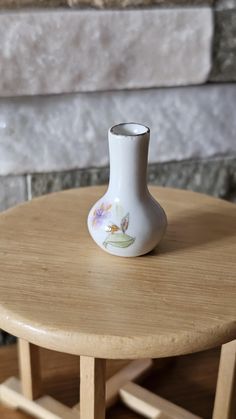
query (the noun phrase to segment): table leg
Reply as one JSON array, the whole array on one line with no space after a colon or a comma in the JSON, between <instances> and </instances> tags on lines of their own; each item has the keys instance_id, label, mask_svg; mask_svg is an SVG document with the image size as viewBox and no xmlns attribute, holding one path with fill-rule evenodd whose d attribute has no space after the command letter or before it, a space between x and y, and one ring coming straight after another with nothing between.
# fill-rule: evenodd
<instances>
[{"instance_id":1,"label":"table leg","mask_svg":"<svg viewBox=\"0 0 236 419\"><path fill-rule=\"evenodd\" d=\"M40 362L40 356L38 347L22 339L18 339L19 366L20 372L22 390L22 394L28 399L33 400L37 399L41 394L41 385Z\"/></svg>"},{"instance_id":2,"label":"table leg","mask_svg":"<svg viewBox=\"0 0 236 419\"><path fill-rule=\"evenodd\" d=\"M236 418L236 340L233 341L222 346L218 376L216 392L214 410L213 415L213 419L232 419Z\"/></svg>"},{"instance_id":3,"label":"table leg","mask_svg":"<svg viewBox=\"0 0 236 419\"><path fill-rule=\"evenodd\" d=\"M80 359L80 419L105 419L105 379L106 361L102 359L93 358L91 357L81 356Z\"/></svg>"}]
</instances>

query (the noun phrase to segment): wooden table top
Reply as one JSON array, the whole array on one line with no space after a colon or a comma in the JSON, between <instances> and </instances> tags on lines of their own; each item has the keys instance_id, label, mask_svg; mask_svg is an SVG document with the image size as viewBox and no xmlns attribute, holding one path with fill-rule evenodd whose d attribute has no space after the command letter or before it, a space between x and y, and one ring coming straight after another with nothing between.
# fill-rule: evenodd
<instances>
[{"instance_id":1,"label":"wooden table top","mask_svg":"<svg viewBox=\"0 0 236 419\"><path fill-rule=\"evenodd\" d=\"M39 198L0 214L0 327L15 335L43 347L77 355L123 359L149 357L162 357L194 352L216 346L236 338L236 206L227 202L196 193L165 188L150 187L151 191L166 211L169 223L166 235L159 247L148 255L136 258L121 258L105 253L92 240L87 232L86 219L89 208L104 191L105 187L90 187L60 192Z\"/></svg>"}]
</instances>

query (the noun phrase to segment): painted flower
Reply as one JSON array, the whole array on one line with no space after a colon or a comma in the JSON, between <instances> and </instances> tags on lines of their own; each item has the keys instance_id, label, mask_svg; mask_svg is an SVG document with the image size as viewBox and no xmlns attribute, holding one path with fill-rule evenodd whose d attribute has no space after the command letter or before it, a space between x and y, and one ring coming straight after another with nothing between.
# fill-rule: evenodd
<instances>
[{"instance_id":1,"label":"painted flower","mask_svg":"<svg viewBox=\"0 0 236 419\"><path fill-rule=\"evenodd\" d=\"M106 226L106 229L105 227L106 232L114 234L116 232L120 230L120 228L115 224L108 224L110 225Z\"/></svg>"},{"instance_id":2,"label":"painted flower","mask_svg":"<svg viewBox=\"0 0 236 419\"><path fill-rule=\"evenodd\" d=\"M95 209L93 213L92 219L92 223L93 227L97 227L97 228L102 226L105 220L109 217L112 204L101 203L100 207L96 208Z\"/></svg>"},{"instance_id":3,"label":"painted flower","mask_svg":"<svg viewBox=\"0 0 236 419\"><path fill-rule=\"evenodd\" d=\"M129 213L128 213L121 219L120 226L120 227L113 223L114 224L109 224L105 229L107 233L109 233L104 242L103 243L104 247L107 248L109 244L111 246L120 248L124 248L128 247L134 243L135 239L134 237L129 236L126 232L129 226Z\"/></svg>"}]
</instances>

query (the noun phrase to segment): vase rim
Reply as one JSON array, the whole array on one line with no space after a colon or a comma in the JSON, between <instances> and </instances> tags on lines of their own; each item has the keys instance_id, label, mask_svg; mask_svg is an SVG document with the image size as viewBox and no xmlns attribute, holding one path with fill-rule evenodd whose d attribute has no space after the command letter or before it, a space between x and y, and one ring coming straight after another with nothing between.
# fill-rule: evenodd
<instances>
[{"instance_id":1,"label":"vase rim","mask_svg":"<svg viewBox=\"0 0 236 419\"><path fill-rule=\"evenodd\" d=\"M143 136L150 133L150 128L142 124L134 122L125 122L123 123L117 124L110 128L110 133L114 135L128 137L132 137Z\"/></svg>"}]
</instances>

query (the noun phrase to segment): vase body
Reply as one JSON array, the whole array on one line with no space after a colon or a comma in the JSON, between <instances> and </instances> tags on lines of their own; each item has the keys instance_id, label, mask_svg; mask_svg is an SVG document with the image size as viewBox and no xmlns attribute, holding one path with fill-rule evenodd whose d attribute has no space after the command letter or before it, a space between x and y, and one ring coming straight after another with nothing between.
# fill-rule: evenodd
<instances>
[{"instance_id":1,"label":"vase body","mask_svg":"<svg viewBox=\"0 0 236 419\"><path fill-rule=\"evenodd\" d=\"M148 190L146 177L149 142L149 129L142 125L134 123L125 123L112 127L109 131L110 178L108 188L106 192L94 205L91 209L88 216L88 228L92 237L99 246L104 250L114 255L128 257L143 255L151 251L161 240L166 230L167 222L165 213L161 206L155 201Z\"/></svg>"}]
</instances>

